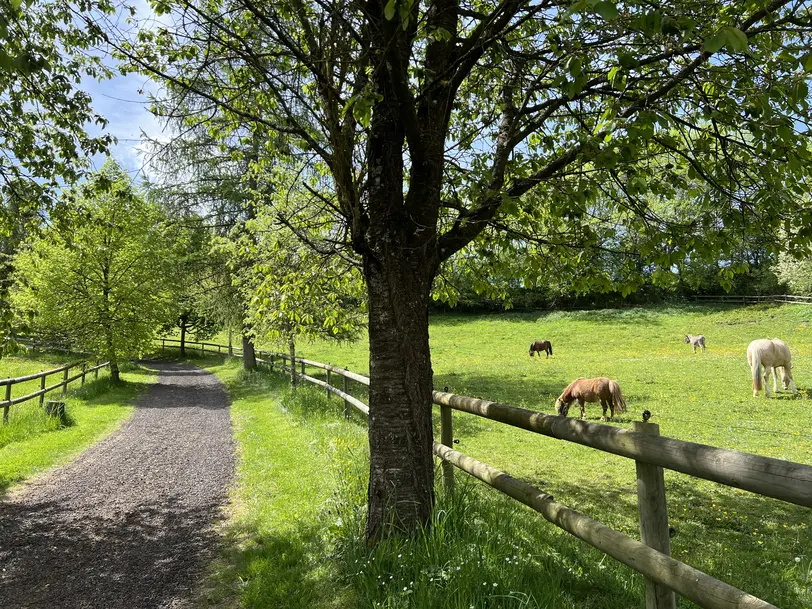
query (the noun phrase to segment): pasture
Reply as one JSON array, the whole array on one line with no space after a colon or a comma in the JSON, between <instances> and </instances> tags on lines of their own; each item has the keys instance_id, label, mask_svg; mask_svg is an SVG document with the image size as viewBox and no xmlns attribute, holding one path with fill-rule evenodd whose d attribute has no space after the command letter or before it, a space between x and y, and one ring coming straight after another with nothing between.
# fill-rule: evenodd
<instances>
[{"instance_id":1,"label":"pasture","mask_svg":"<svg viewBox=\"0 0 812 609\"><path fill-rule=\"evenodd\" d=\"M607 376L620 382L629 409L611 424L628 427L647 408L666 436L812 464L812 403L807 396L812 384L812 339L808 326L812 311L805 306L758 306L742 308L692 307L487 315L434 315L430 321L435 387L550 413L558 394L577 376ZM310 438L298 457L307 461L311 453L330 460L335 492L330 501L317 492L306 516L297 524L326 546L310 540L305 559L320 568L297 579L318 578L328 554L337 562L343 594L356 594L359 607L625 607L642 604L642 578L480 485L466 484L452 503L441 497L435 529L421 542L392 542L370 552L358 544L365 497L363 434L338 421L339 399L328 403L319 389L300 391L296 398L286 397L277 378L274 390ZM666 482L670 523L676 530L671 552L675 557L783 608L812 608L812 535L809 510L667 471ZM634 462L454 412L457 449L545 489L562 502L628 535L638 538ZM752 338L781 337L792 351L798 396L783 392L771 400L753 397L745 351ZM368 373L365 343L299 345L298 355ZM274 511L253 493L237 490L234 498L242 514L261 519ZM237 434L257 442L277 443L267 425L254 425L248 417L239 422ZM255 575L237 569L249 590L271 557L255 547L248 563ZM535 339L551 340L555 355L549 359L529 358L528 347ZM683 338L688 333L707 336L707 352L694 354ZM240 472L268 469L253 452L244 454ZM587 419L599 420L601 406L587 403ZM259 476L286 477L284 466ZM357 385L350 392L363 396ZM235 402L235 418L242 408Z\"/></svg>"},{"instance_id":2,"label":"pasture","mask_svg":"<svg viewBox=\"0 0 812 609\"><path fill-rule=\"evenodd\" d=\"M35 399L10 407L8 424L0 426L0 496L8 487L67 460L98 440L116 430L133 411L132 401L154 378L143 369L129 365L121 376L128 382L120 387L109 383L109 370L100 370L98 381L89 375L84 387L77 381L71 384L66 399L66 420L63 424L56 418L46 416ZM16 377L51 369L81 359L68 354L37 353L1 358L0 363L0 378ZM12 385L12 399L39 390L40 380ZM47 384L51 385L62 380L62 373L47 377ZM46 395L46 399L60 399L61 389Z\"/></svg>"}]
</instances>

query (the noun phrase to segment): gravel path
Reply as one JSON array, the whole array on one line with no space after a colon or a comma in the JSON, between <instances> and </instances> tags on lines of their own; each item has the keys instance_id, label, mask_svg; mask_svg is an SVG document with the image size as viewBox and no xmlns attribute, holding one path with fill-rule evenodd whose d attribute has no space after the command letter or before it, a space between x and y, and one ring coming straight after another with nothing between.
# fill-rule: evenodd
<instances>
[{"instance_id":1,"label":"gravel path","mask_svg":"<svg viewBox=\"0 0 812 609\"><path fill-rule=\"evenodd\" d=\"M228 396L216 376L203 370L179 363L151 362L150 366L160 371L159 381L140 400L135 414L117 433L89 449L74 462L39 479L0 502L0 608L57 608L142 609L187 607L217 541L213 526L220 515L234 469L234 461Z\"/></svg>"}]
</instances>

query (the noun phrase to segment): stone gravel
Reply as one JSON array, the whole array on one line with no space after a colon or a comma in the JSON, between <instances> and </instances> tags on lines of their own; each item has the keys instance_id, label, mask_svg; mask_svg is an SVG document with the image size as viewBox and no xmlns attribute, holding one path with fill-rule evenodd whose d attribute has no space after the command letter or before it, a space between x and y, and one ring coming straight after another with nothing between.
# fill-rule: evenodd
<instances>
[{"instance_id":1,"label":"stone gravel","mask_svg":"<svg viewBox=\"0 0 812 609\"><path fill-rule=\"evenodd\" d=\"M132 418L116 433L89 449L72 463L39 478L0 501L0 608L66 608L142 609L192 607L194 595L218 541L215 525L222 514L235 462L227 392L217 378L209 372L178 362L149 362L150 367L160 371L159 381L143 395Z\"/></svg>"}]
</instances>

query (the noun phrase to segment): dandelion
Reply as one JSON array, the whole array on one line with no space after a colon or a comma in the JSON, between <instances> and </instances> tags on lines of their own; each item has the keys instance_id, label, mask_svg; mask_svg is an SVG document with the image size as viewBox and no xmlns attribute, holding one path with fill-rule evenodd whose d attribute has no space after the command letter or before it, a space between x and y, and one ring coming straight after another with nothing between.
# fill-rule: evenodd
<instances>
[{"instance_id":1,"label":"dandelion","mask_svg":"<svg viewBox=\"0 0 812 609\"><path fill-rule=\"evenodd\" d=\"M801 562L801 558L799 557L795 557L794 560L795 563L799 563Z\"/></svg>"},{"instance_id":2,"label":"dandelion","mask_svg":"<svg viewBox=\"0 0 812 609\"><path fill-rule=\"evenodd\" d=\"M497 587L498 584L495 582L493 582L493 586L494 588Z\"/></svg>"}]
</instances>

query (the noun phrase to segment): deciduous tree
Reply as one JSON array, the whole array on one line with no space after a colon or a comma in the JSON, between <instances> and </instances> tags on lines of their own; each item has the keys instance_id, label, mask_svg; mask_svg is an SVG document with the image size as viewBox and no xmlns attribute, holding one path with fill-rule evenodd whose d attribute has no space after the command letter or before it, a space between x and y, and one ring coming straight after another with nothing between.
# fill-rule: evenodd
<instances>
[{"instance_id":1,"label":"deciduous tree","mask_svg":"<svg viewBox=\"0 0 812 609\"><path fill-rule=\"evenodd\" d=\"M370 352L370 468L367 537L373 542L389 524L410 531L428 522L434 498L431 413L432 379L427 310L433 281L442 263L477 239L502 238L558 243L555 228L571 218L617 212L617 229L661 236L643 241L633 254L666 275L681 257L720 250L727 231L771 230L795 223L794 239L805 242L812 231L812 210L796 204L812 169L806 135L810 117L807 80L811 68L809 3L785 0L711 1L547 1L373 0L350 3L328 0L155 0L154 10L172 14L172 26L140 31L138 41L116 43L130 64L195 97L201 123L217 115L216 132L225 138L241 132L284 135L287 143L262 152L308 176L321 175L327 187L310 194L320 217L331 210L331 226L316 229L339 254L351 248L361 259L368 292ZM671 222L655 213L650 197L666 201L685 186L674 166L682 158L702 188L692 194L719 230L709 236L697 233L697 225ZM602 248L595 231L583 231L571 257L587 260ZM298 234L306 233L314 214L311 207L289 217Z\"/></svg>"},{"instance_id":2,"label":"deciduous tree","mask_svg":"<svg viewBox=\"0 0 812 609\"><path fill-rule=\"evenodd\" d=\"M60 224L47 227L18 254L16 261L16 280L12 300L19 314L30 318L34 327L68 336L74 347L110 361L111 374L114 381L119 381L119 365L122 360L148 352L161 325L173 317L174 280L171 242L161 208L145 201L132 185L129 176L112 161L108 161L100 171L91 175L88 181L64 193L66 211Z\"/></svg>"}]
</instances>

